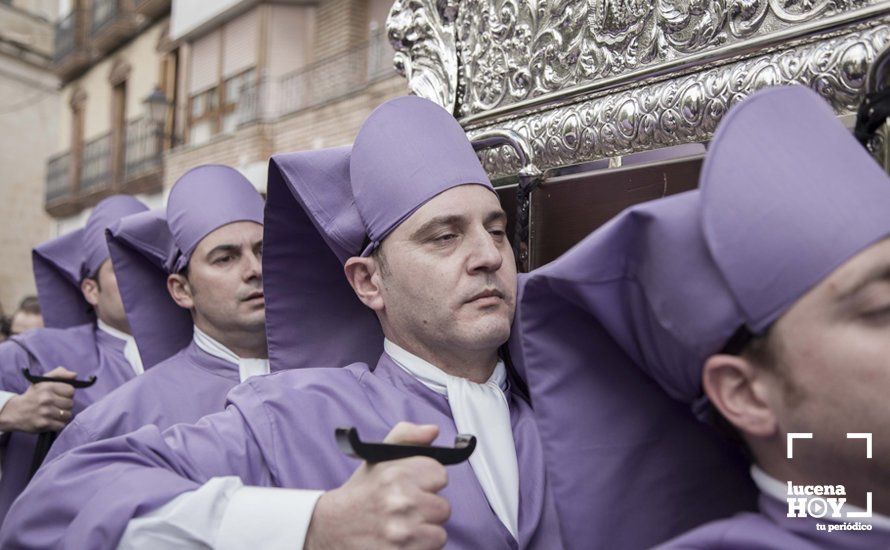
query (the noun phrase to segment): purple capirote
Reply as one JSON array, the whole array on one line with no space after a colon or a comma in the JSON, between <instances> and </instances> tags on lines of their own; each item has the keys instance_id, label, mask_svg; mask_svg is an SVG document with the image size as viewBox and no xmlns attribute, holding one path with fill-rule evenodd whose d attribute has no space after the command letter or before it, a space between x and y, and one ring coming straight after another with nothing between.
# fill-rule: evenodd
<instances>
[{"instance_id":1,"label":"purple capirote","mask_svg":"<svg viewBox=\"0 0 890 550\"><path fill-rule=\"evenodd\" d=\"M95 277L102 264L109 256L104 234L105 229L127 215L146 210L146 206L136 199L127 195L114 195L99 202L92 211L84 227L39 245L32 252L33 269L45 327L52 328L67 328L95 321L95 316L89 303L84 298L79 285L85 277Z\"/></svg>"}]
</instances>

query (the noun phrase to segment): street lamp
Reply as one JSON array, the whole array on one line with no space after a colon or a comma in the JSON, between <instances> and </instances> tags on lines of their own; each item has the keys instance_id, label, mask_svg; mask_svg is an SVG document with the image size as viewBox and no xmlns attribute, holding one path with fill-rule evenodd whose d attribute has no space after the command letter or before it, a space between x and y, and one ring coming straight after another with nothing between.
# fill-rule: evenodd
<instances>
[{"instance_id":1,"label":"street lamp","mask_svg":"<svg viewBox=\"0 0 890 550\"><path fill-rule=\"evenodd\" d=\"M173 104L157 84L152 92L142 101L144 110L144 116L157 137L159 144L164 140L169 140L169 147L175 147L180 141L173 131L168 136L165 132L165 127L169 110Z\"/></svg>"},{"instance_id":2,"label":"street lamp","mask_svg":"<svg viewBox=\"0 0 890 550\"><path fill-rule=\"evenodd\" d=\"M143 104L147 118L153 124L160 127L165 123L170 103L163 91L156 85L154 89L143 101Z\"/></svg>"}]
</instances>

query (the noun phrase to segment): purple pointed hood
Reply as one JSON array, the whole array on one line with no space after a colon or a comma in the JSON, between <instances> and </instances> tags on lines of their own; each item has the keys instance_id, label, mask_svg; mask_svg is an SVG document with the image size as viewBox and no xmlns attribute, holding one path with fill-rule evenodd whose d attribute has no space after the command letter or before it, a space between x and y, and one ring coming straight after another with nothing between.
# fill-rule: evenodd
<instances>
[{"instance_id":1,"label":"purple pointed hood","mask_svg":"<svg viewBox=\"0 0 890 550\"><path fill-rule=\"evenodd\" d=\"M64 328L92 322L95 318L92 308L85 300L80 289L81 273L83 262L83 229L79 229L38 245L32 252L32 262L37 291L45 326L53 328Z\"/></svg>"},{"instance_id":2,"label":"purple pointed hood","mask_svg":"<svg viewBox=\"0 0 890 550\"><path fill-rule=\"evenodd\" d=\"M124 308L145 368L149 368L172 355L187 344L192 336L192 320L189 312L179 307L168 294L166 281L168 273L165 266L176 250L172 236L167 225L164 210L158 209L126 217L107 231L107 238Z\"/></svg>"},{"instance_id":3,"label":"purple pointed hood","mask_svg":"<svg viewBox=\"0 0 890 550\"><path fill-rule=\"evenodd\" d=\"M234 169L219 165L207 165L190 170L178 180L171 191L166 209L142 213L126 218L108 231L108 240L122 298L132 333L137 342L144 366L148 368L171 356L187 345L193 337L193 323L190 312L178 306L169 295L166 282L169 274L178 272L185 268L195 248L205 236L222 226L239 221L251 221L262 224L263 199L246 178Z\"/></svg>"},{"instance_id":4,"label":"purple pointed hood","mask_svg":"<svg viewBox=\"0 0 890 550\"><path fill-rule=\"evenodd\" d=\"M34 273L45 326L55 328L64 328L94 321L95 317L91 307L83 297L79 286L83 278L96 275L101 265L110 256L104 235L105 229L127 215L146 210L146 206L136 199L127 195L116 195L104 199L95 206L83 228L43 243L34 249L32 255Z\"/></svg>"},{"instance_id":5,"label":"purple pointed hood","mask_svg":"<svg viewBox=\"0 0 890 550\"><path fill-rule=\"evenodd\" d=\"M415 97L403 97L388 101L376 109L363 124L352 147L274 155L270 161L263 262L266 300L267 337L270 361L294 367L324 366L339 367L356 361L374 364L382 351L383 334L375 315L358 300L343 274L343 265L350 256L370 255L390 232L433 197L455 186L474 183L494 190L462 128L450 114L430 101Z\"/></svg>"}]
</instances>

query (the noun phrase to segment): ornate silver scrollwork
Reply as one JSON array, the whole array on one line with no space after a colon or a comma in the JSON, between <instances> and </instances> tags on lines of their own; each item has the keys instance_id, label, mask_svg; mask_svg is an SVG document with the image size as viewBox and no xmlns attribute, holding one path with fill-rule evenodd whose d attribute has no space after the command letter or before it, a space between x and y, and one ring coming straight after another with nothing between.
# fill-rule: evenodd
<instances>
[{"instance_id":1,"label":"ornate silver scrollwork","mask_svg":"<svg viewBox=\"0 0 890 550\"><path fill-rule=\"evenodd\" d=\"M514 130L530 144L536 165L544 169L622 155L630 152L708 139L725 111L750 92L770 85L797 83L810 86L829 100L840 114L852 113L861 99L869 63L890 41L890 0L396 0L388 24L399 63L415 93L439 102L461 119L471 137L496 129ZM494 176L516 174L520 167L511 151L503 148L484 154L485 165Z\"/></svg>"},{"instance_id":2,"label":"ornate silver scrollwork","mask_svg":"<svg viewBox=\"0 0 890 550\"><path fill-rule=\"evenodd\" d=\"M459 0L396 0L391 9L387 24L388 37L395 51L394 64L397 70L408 79L410 89L417 95L434 101L454 114L457 98L458 60L453 26Z\"/></svg>"},{"instance_id":3,"label":"ornate silver scrollwork","mask_svg":"<svg viewBox=\"0 0 890 550\"><path fill-rule=\"evenodd\" d=\"M531 146L535 162L539 168L544 169L651 149L709 139L723 115L731 106L756 90L769 86L796 83L812 87L830 102L838 113L856 112L870 65L878 53L890 44L890 20L881 24L829 39L725 65L682 77L629 88L567 106L542 111L494 125L519 133ZM520 167L513 155L501 150L487 153L483 157L485 168L495 176L516 173ZM482 126L469 132L470 138L491 128Z\"/></svg>"},{"instance_id":4,"label":"ornate silver scrollwork","mask_svg":"<svg viewBox=\"0 0 890 550\"><path fill-rule=\"evenodd\" d=\"M459 116L467 116L519 101L685 57L706 50L875 3L866 0L657 0L463 0L456 23L463 95L459 99Z\"/></svg>"}]
</instances>

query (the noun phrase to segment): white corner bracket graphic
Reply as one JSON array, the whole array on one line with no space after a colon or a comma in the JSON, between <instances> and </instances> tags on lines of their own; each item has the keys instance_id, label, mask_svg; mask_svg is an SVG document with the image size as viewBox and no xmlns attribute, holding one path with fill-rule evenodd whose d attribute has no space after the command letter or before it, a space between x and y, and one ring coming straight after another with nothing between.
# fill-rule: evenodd
<instances>
[{"instance_id":1,"label":"white corner bracket graphic","mask_svg":"<svg viewBox=\"0 0 890 550\"><path fill-rule=\"evenodd\" d=\"M847 439L866 439L866 459L872 459L872 433L847 433L846 435Z\"/></svg>"},{"instance_id":2,"label":"white corner bracket graphic","mask_svg":"<svg viewBox=\"0 0 890 550\"><path fill-rule=\"evenodd\" d=\"M864 511L857 512L853 511L848 511L845 517L852 518L872 518L872 492L870 491L866 493L866 507Z\"/></svg>"},{"instance_id":3,"label":"white corner bracket graphic","mask_svg":"<svg viewBox=\"0 0 890 550\"><path fill-rule=\"evenodd\" d=\"M792 460L793 456L793 441L796 439L813 439L813 433L795 432L789 432L787 435L787 458Z\"/></svg>"}]
</instances>

